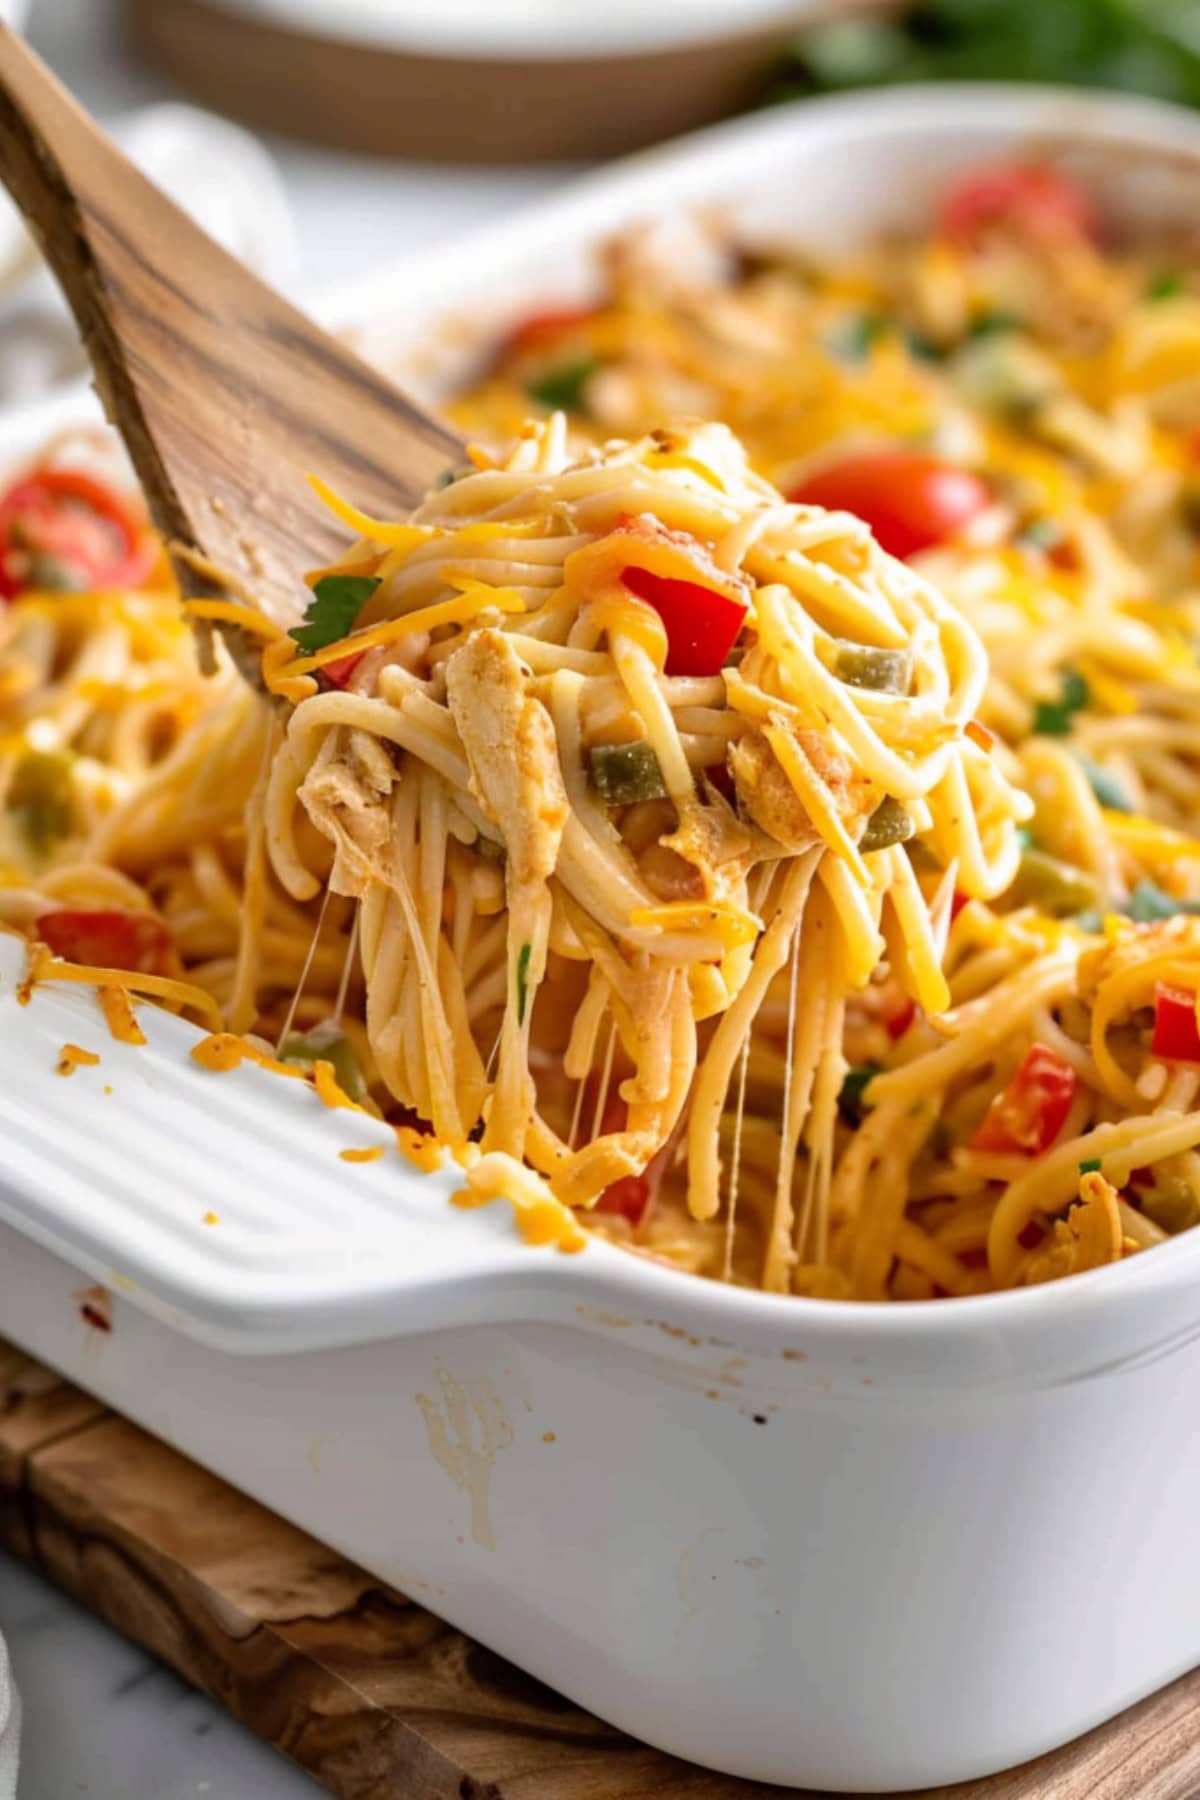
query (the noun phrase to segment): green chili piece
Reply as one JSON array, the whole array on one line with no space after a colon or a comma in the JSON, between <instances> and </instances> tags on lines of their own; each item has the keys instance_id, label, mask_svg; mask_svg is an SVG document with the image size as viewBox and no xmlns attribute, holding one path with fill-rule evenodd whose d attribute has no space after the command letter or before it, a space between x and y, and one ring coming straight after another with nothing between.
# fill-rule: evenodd
<instances>
[{"instance_id":1,"label":"green chili piece","mask_svg":"<svg viewBox=\"0 0 1200 1800\"><path fill-rule=\"evenodd\" d=\"M1135 886L1126 905L1122 910L1136 923L1147 924L1170 919L1182 914L1200 915L1200 901L1176 898L1168 893L1151 880L1142 878Z\"/></svg>"},{"instance_id":2,"label":"green chili piece","mask_svg":"<svg viewBox=\"0 0 1200 1800\"><path fill-rule=\"evenodd\" d=\"M339 1087L353 1100L361 1102L366 1096L366 1084L350 1041L345 1032L332 1020L325 1020L305 1033L294 1033L285 1038L279 1053L280 1060L312 1068L318 1060L330 1064Z\"/></svg>"},{"instance_id":3,"label":"green chili piece","mask_svg":"<svg viewBox=\"0 0 1200 1800\"><path fill-rule=\"evenodd\" d=\"M911 816L899 801L890 796L886 796L871 815L858 845L859 850L865 853L880 850L905 841L914 835L915 829Z\"/></svg>"},{"instance_id":4,"label":"green chili piece","mask_svg":"<svg viewBox=\"0 0 1200 1800\"><path fill-rule=\"evenodd\" d=\"M1157 1180L1153 1188L1137 1191L1142 1212L1164 1231L1172 1235L1195 1226L1200 1218L1200 1201L1190 1186L1178 1176Z\"/></svg>"},{"instance_id":5,"label":"green chili piece","mask_svg":"<svg viewBox=\"0 0 1200 1800\"><path fill-rule=\"evenodd\" d=\"M838 640L835 673L849 685L878 692L902 695L909 693L913 669L913 659L910 650L879 648Z\"/></svg>"},{"instance_id":6,"label":"green chili piece","mask_svg":"<svg viewBox=\"0 0 1200 1800\"><path fill-rule=\"evenodd\" d=\"M1050 916L1063 917L1101 907L1105 901L1098 882L1084 871L1037 848L1029 848L1023 852L1017 875L1008 895L1016 905L1033 905L1041 912Z\"/></svg>"},{"instance_id":7,"label":"green chili piece","mask_svg":"<svg viewBox=\"0 0 1200 1800\"><path fill-rule=\"evenodd\" d=\"M32 849L43 855L54 843L70 834L72 819L72 755L67 752L47 752L31 750L22 757L16 769L9 795L10 804Z\"/></svg>"},{"instance_id":8,"label":"green chili piece","mask_svg":"<svg viewBox=\"0 0 1200 1800\"><path fill-rule=\"evenodd\" d=\"M1131 798L1115 776L1086 757L1080 755L1079 760L1099 805L1113 811L1132 814L1134 808Z\"/></svg>"},{"instance_id":9,"label":"green chili piece","mask_svg":"<svg viewBox=\"0 0 1200 1800\"><path fill-rule=\"evenodd\" d=\"M597 745L590 750L589 757L591 785L609 805L624 805L664 797L667 791L656 754L651 744L643 739L631 743Z\"/></svg>"}]
</instances>

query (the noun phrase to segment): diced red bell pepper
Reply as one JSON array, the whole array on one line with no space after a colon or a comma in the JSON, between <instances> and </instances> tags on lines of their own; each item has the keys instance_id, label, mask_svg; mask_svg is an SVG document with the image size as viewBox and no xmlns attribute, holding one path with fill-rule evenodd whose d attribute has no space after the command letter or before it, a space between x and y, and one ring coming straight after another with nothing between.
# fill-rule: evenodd
<instances>
[{"instance_id":1,"label":"diced red bell pepper","mask_svg":"<svg viewBox=\"0 0 1200 1800\"><path fill-rule=\"evenodd\" d=\"M41 914L36 923L36 935L57 956L71 962L154 975L168 975L174 972L175 958L171 936L164 922L152 914L128 912L114 909L65 909Z\"/></svg>"},{"instance_id":2,"label":"diced red bell pepper","mask_svg":"<svg viewBox=\"0 0 1200 1800\"><path fill-rule=\"evenodd\" d=\"M625 1176L610 1184L597 1202L595 1209L598 1213L624 1216L633 1227L641 1224L651 1197L651 1185L644 1174Z\"/></svg>"},{"instance_id":3,"label":"diced red bell pepper","mask_svg":"<svg viewBox=\"0 0 1200 1800\"><path fill-rule=\"evenodd\" d=\"M700 583L659 575L643 567L631 566L623 570L622 581L631 593L654 608L664 623L668 642L665 671L668 676L709 676L719 672L735 642L748 610L746 605Z\"/></svg>"},{"instance_id":4,"label":"diced red bell pepper","mask_svg":"<svg viewBox=\"0 0 1200 1800\"><path fill-rule=\"evenodd\" d=\"M866 522L880 546L901 561L954 536L969 520L992 503L991 493L982 480L968 469L920 453L897 450L878 450L855 455L812 473L787 494L792 502L848 512Z\"/></svg>"},{"instance_id":5,"label":"diced red bell pepper","mask_svg":"<svg viewBox=\"0 0 1200 1800\"><path fill-rule=\"evenodd\" d=\"M885 1026L890 1039L897 1041L903 1037L915 1020L917 1009L915 1001L906 998L885 1020Z\"/></svg>"},{"instance_id":6,"label":"diced red bell pepper","mask_svg":"<svg viewBox=\"0 0 1200 1800\"><path fill-rule=\"evenodd\" d=\"M1009 225L1046 234L1090 236L1094 229L1094 214L1089 200L1070 178L1054 168L1038 164L1002 163L976 170L951 189L938 211L939 234L955 243L968 243L982 232L998 225Z\"/></svg>"},{"instance_id":7,"label":"diced red bell pepper","mask_svg":"<svg viewBox=\"0 0 1200 1800\"><path fill-rule=\"evenodd\" d=\"M366 651L351 654L321 665L319 672L332 686L341 689L346 688L366 653Z\"/></svg>"},{"instance_id":8,"label":"diced red bell pepper","mask_svg":"<svg viewBox=\"0 0 1200 1800\"><path fill-rule=\"evenodd\" d=\"M1168 1060L1200 1062L1200 1031L1197 1026L1195 992L1159 982L1155 989L1155 1005L1152 1050L1155 1055Z\"/></svg>"},{"instance_id":9,"label":"diced red bell pepper","mask_svg":"<svg viewBox=\"0 0 1200 1800\"><path fill-rule=\"evenodd\" d=\"M994 1098L970 1142L970 1148L990 1153L1035 1155L1043 1152L1054 1142L1066 1119L1078 1084L1074 1067L1046 1045L1033 1043L1003 1092Z\"/></svg>"},{"instance_id":10,"label":"diced red bell pepper","mask_svg":"<svg viewBox=\"0 0 1200 1800\"><path fill-rule=\"evenodd\" d=\"M158 556L158 542L135 508L104 482L79 469L42 466L20 480L0 498L0 597L11 598L30 587L129 587L138 585L147 578Z\"/></svg>"}]
</instances>

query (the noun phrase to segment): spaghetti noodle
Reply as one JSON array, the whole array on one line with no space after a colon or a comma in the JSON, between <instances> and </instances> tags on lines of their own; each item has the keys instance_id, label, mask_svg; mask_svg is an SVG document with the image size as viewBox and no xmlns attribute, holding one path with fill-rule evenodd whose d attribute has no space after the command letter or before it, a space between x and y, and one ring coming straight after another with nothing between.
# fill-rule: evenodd
<instances>
[{"instance_id":1,"label":"spaghetti noodle","mask_svg":"<svg viewBox=\"0 0 1200 1800\"><path fill-rule=\"evenodd\" d=\"M1195 490L1200 279L1159 254L1104 244L1047 181L1008 174L957 194L927 237L820 271L787 255L733 259L718 286L651 275L628 245L613 253L609 293L594 308L527 319L498 350L491 371L454 409L492 444L401 524L369 520L329 495L358 542L315 580L307 622L288 637L260 628L242 596L204 615L257 635L267 700L256 699L224 665L211 683L197 676L162 569L134 584L81 596L24 583L5 614L1 694L6 880L0 918L42 940L32 973L93 981L126 1027L130 996L147 993L245 1039L250 1054L308 1078L329 1103L362 1105L393 1120L406 1155L436 1162L440 1143L466 1167L465 1204L504 1196L531 1240L577 1248L583 1227L712 1278L828 1298L898 1301L1050 1280L1138 1253L1200 1219L1200 673ZM214 1036L210 1066L232 1066L238 1037ZM727 429L657 421L690 412Z\"/></svg>"}]
</instances>

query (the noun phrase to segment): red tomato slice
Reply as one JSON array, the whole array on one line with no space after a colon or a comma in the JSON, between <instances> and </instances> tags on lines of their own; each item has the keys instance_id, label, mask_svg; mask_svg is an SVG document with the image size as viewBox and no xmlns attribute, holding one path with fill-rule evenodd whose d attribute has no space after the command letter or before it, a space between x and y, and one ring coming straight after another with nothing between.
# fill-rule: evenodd
<instances>
[{"instance_id":1,"label":"red tomato slice","mask_svg":"<svg viewBox=\"0 0 1200 1800\"><path fill-rule=\"evenodd\" d=\"M970 1142L971 1149L1000 1154L1040 1154L1054 1142L1067 1116L1077 1087L1077 1071L1054 1051L1038 1042L1031 1046L1006 1088L993 1101Z\"/></svg>"},{"instance_id":2,"label":"red tomato slice","mask_svg":"<svg viewBox=\"0 0 1200 1800\"><path fill-rule=\"evenodd\" d=\"M879 545L902 560L953 537L972 518L992 503L988 487L969 470L916 452L882 450L860 454L820 470L801 482L787 497L794 502L853 513L869 526Z\"/></svg>"},{"instance_id":3,"label":"red tomato slice","mask_svg":"<svg viewBox=\"0 0 1200 1800\"><path fill-rule=\"evenodd\" d=\"M1153 1053L1168 1060L1200 1062L1200 1031L1197 1026L1195 992L1159 982L1155 989L1155 1011L1152 1044Z\"/></svg>"},{"instance_id":4,"label":"red tomato slice","mask_svg":"<svg viewBox=\"0 0 1200 1800\"><path fill-rule=\"evenodd\" d=\"M36 935L57 956L67 961L146 974L167 975L174 973L175 960L171 936L165 924L154 915L113 910L65 909L41 915L36 923Z\"/></svg>"},{"instance_id":5,"label":"red tomato slice","mask_svg":"<svg viewBox=\"0 0 1200 1800\"><path fill-rule=\"evenodd\" d=\"M701 584L682 579L662 576L642 567L630 566L623 571L622 580L631 593L654 608L666 628L668 646L664 672L670 676L709 676L719 672L738 635L748 609L744 604Z\"/></svg>"},{"instance_id":6,"label":"red tomato slice","mask_svg":"<svg viewBox=\"0 0 1200 1800\"><path fill-rule=\"evenodd\" d=\"M525 353L545 348L564 336L588 324L597 314L598 309L592 306L577 306L541 310L528 316L514 327L503 341L500 356Z\"/></svg>"},{"instance_id":7,"label":"red tomato slice","mask_svg":"<svg viewBox=\"0 0 1200 1800\"><path fill-rule=\"evenodd\" d=\"M33 471L0 497L0 596L11 598L29 587L134 587L146 579L158 556L157 540L136 509L105 483L81 470L46 466Z\"/></svg>"},{"instance_id":8,"label":"red tomato slice","mask_svg":"<svg viewBox=\"0 0 1200 1800\"><path fill-rule=\"evenodd\" d=\"M1052 167L1034 164L1002 163L975 171L951 189L938 211L938 230L953 242L966 243L993 226L1008 225L1045 234L1089 236L1094 228L1094 216L1089 200L1069 178Z\"/></svg>"}]
</instances>

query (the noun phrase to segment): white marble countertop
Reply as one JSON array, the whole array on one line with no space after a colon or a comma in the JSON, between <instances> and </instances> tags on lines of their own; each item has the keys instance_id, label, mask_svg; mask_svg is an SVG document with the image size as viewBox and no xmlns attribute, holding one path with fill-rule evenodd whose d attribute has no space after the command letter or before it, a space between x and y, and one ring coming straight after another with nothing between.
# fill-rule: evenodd
<instances>
[{"instance_id":1,"label":"white marble countertop","mask_svg":"<svg viewBox=\"0 0 1200 1800\"><path fill-rule=\"evenodd\" d=\"M321 1790L159 1663L95 1621L57 1590L14 1562L0 1555L0 1629L8 1643L25 1711L19 1800L197 1800L305 1800ZM272 142L296 214L301 246L301 279L307 292L344 281L365 250L431 242L539 195L566 175L561 169L434 169L323 152L280 140ZM39 50L90 109L102 116L169 96L167 88L121 54L113 0L35 0L30 35Z\"/></svg>"}]
</instances>

